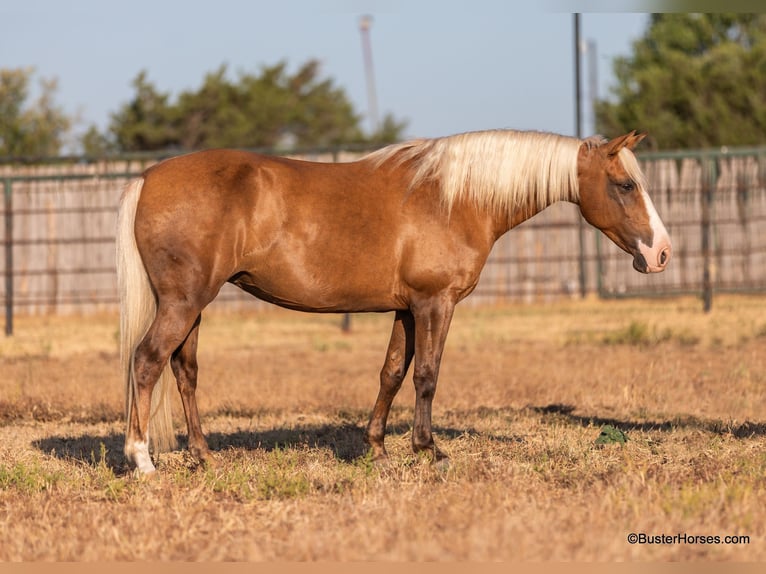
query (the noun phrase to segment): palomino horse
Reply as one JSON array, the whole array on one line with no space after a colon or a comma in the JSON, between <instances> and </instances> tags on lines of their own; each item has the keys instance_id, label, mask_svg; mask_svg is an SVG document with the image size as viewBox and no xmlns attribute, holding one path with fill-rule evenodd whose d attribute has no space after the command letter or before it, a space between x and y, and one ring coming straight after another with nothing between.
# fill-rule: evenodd
<instances>
[{"instance_id":1,"label":"palomino horse","mask_svg":"<svg viewBox=\"0 0 766 574\"><path fill-rule=\"evenodd\" d=\"M380 377L380 388L365 435L375 461L387 458L384 437L389 410L413 359L416 395L412 444L415 451L429 451L436 461L446 457L433 443L431 411L444 344L455 305L474 290L493 244L503 234L558 200L578 203L583 217L633 257L633 268L643 273L663 271L671 256L670 239L645 190L645 181L631 149L644 137L633 132L609 141L597 137L584 140L537 132L487 131L391 145L352 163L315 163L230 150L202 151L167 160L152 167L128 186L121 198L118 227L118 269L121 304L121 343L127 414L126 457L144 474L155 470L149 451L150 434L155 452L176 447L169 404L169 369L175 376L185 412L190 452L204 463L212 457L201 428L195 394L197 382L196 354L201 313L227 281L259 298L287 308L313 312L395 312L392 335Z\"/></svg>"}]
</instances>

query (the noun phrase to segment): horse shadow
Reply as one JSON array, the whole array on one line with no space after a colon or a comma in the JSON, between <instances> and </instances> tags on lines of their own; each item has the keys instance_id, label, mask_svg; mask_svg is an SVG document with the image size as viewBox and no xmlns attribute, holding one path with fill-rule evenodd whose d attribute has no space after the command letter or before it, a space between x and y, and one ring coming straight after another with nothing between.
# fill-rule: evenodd
<instances>
[{"instance_id":1,"label":"horse shadow","mask_svg":"<svg viewBox=\"0 0 766 574\"><path fill-rule=\"evenodd\" d=\"M650 432L654 431L669 432L679 429L686 429L699 430L710 434L722 436L730 435L738 439L745 439L766 435L766 423L747 421L740 424L733 424L720 420L706 419L690 415L680 415L671 419L651 421L636 421L607 417L580 415L575 415L576 405L555 403L543 406L530 406L526 409L543 415L548 418L555 418L561 421L585 427L610 425L625 432L632 431Z\"/></svg>"},{"instance_id":2,"label":"horse shadow","mask_svg":"<svg viewBox=\"0 0 766 574\"><path fill-rule=\"evenodd\" d=\"M334 424L309 425L260 431L241 430L230 432L213 432L206 435L211 450L215 452L236 449L273 451L280 449L312 448L329 449L337 460L350 464L367 454L363 426L348 422ZM481 407L482 413L523 416L525 412L535 412L548 421L588 427L610 425L623 431L668 432L679 429L693 429L716 435L745 439L766 435L766 423L746 421L740 424L729 424L719 420L704 419L692 416L680 416L669 420L643 421L574 414L576 406L564 404L551 404L542 406L531 406L515 409ZM118 476L132 472L123 454L124 434L120 433L87 434L76 437L66 436L53 436L34 441L33 446L42 452L56 458L94 466L104 464ZM460 437L477 436L497 442L517 443L525 441L524 437L501 435L465 428L434 426L433 431L438 437L450 440ZM387 425L387 437L402 436L411 431L411 425L399 423ZM186 435L177 435L179 449L187 447Z\"/></svg>"},{"instance_id":3,"label":"horse shadow","mask_svg":"<svg viewBox=\"0 0 766 574\"><path fill-rule=\"evenodd\" d=\"M368 450L364 440L365 428L352 423L310 425L288 428L279 428L262 431L241 430L230 432L212 432L205 434L208 444L213 453L230 449L261 450L268 452L281 449L313 448L318 449L329 449L337 460L346 463L351 463L367 455ZM132 469L128 466L123 453L124 433L88 434L75 437L67 436L52 436L34 441L33 446L42 452L56 458L93 466L104 464L118 476L129 473ZM496 441L519 442L520 438L483 433L471 428L465 429L435 426L432 431L441 438L452 439L462 436L484 436ZM386 437L402 436L412 431L409 424L388 424ZM178 434L177 438L179 449L184 450L188 445L186 434Z\"/></svg>"}]
</instances>

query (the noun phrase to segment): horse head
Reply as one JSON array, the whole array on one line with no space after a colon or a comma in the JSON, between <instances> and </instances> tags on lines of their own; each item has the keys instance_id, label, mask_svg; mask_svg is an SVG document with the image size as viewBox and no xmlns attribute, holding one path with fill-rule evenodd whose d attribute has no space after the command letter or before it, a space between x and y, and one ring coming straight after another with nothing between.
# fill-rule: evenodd
<instances>
[{"instance_id":1,"label":"horse head","mask_svg":"<svg viewBox=\"0 0 766 574\"><path fill-rule=\"evenodd\" d=\"M592 225L598 228L622 249L633 256L633 266L638 272L646 273L663 271L671 258L671 244L669 236L646 190L646 181L631 150L646 136L632 132L611 140L585 140L580 147L578 158L579 204L582 215Z\"/></svg>"}]
</instances>

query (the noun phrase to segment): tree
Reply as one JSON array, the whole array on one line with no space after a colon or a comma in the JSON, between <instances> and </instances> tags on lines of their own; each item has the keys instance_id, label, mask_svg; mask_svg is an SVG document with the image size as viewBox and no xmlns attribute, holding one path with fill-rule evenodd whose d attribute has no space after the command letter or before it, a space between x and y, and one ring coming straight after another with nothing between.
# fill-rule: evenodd
<instances>
[{"instance_id":1,"label":"tree","mask_svg":"<svg viewBox=\"0 0 766 574\"><path fill-rule=\"evenodd\" d=\"M597 131L612 136L634 129L646 130L649 134L647 140L653 149L700 148L727 145L752 145L766 143L766 14L652 14L646 34L634 43L632 56L617 58L613 64L618 85L613 89L614 101L600 100L595 107Z\"/></svg>"},{"instance_id":2,"label":"tree","mask_svg":"<svg viewBox=\"0 0 766 574\"><path fill-rule=\"evenodd\" d=\"M59 153L63 143L63 139L71 127L72 121L54 101L54 96L57 89L56 79L40 79L40 93L38 100L28 104L30 82L34 72L32 68L22 69L0 69L0 156L20 157L25 156L53 156Z\"/></svg>"},{"instance_id":3,"label":"tree","mask_svg":"<svg viewBox=\"0 0 766 574\"><path fill-rule=\"evenodd\" d=\"M303 65L294 73L289 73L285 62L262 67L259 74L240 73L236 81L229 80L226 65L206 75L199 90L182 92L173 103L167 94L160 92L147 80L145 72L141 72L134 82L136 93L133 99L112 117L110 131L118 148L127 151L177 148L186 150L215 147L266 148L293 147L322 147L348 143L369 141L359 128L360 120L344 91L330 79L321 77L319 62L312 60ZM381 133L372 136L377 141L396 141L406 124L389 117Z\"/></svg>"},{"instance_id":4,"label":"tree","mask_svg":"<svg viewBox=\"0 0 766 574\"><path fill-rule=\"evenodd\" d=\"M369 142L383 145L399 141L403 132L407 125L407 121L398 121L388 112L384 117L377 131L367 138Z\"/></svg>"},{"instance_id":5,"label":"tree","mask_svg":"<svg viewBox=\"0 0 766 574\"><path fill-rule=\"evenodd\" d=\"M174 120L175 111L169 103L169 94L158 92L154 86L148 81L146 71L141 71L133 81L133 86L136 92L134 98L113 116L111 121L110 130L118 147L124 151L144 151L158 150L178 146L178 135Z\"/></svg>"},{"instance_id":6,"label":"tree","mask_svg":"<svg viewBox=\"0 0 766 574\"><path fill-rule=\"evenodd\" d=\"M80 142L82 150L85 156L92 157L97 157L106 155L110 153L118 151L114 142L105 135L101 133L95 125L91 125L89 129L81 136Z\"/></svg>"}]
</instances>

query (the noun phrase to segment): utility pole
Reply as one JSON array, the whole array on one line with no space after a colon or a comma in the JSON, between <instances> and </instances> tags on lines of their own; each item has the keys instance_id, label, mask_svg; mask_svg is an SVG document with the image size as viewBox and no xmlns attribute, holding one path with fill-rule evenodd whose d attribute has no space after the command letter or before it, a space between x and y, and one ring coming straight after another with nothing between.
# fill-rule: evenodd
<instances>
[{"instance_id":1,"label":"utility pole","mask_svg":"<svg viewBox=\"0 0 766 574\"><path fill-rule=\"evenodd\" d=\"M362 46L364 65L367 87L368 109L368 115L371 126L371 133L374 134L379 131L379 124L375 83L370 36L370 30L372 23L372 17L369 15L363 15L359 21L362 42Z\"/></svg>"},{"instance_id":2,"label":"utility pole","mask_svg":"<svg viewBox=\"0 0 766 574\"><path fill-rule=\"evenodd\" d=\"M581 83L581 62L580 17L580 13L574 13L574 63L575 85L575 129L577 138L582 138ZM578 220L579 260L579 278L580 296L584 299L587 294L587 269L585 247L585 226L582 216Z\"/></svg>"},{"instance_id":3,"label":"utility pole","mask_svg":"<svg viewBox=\"0 0 766 574\"><path fill-rule=\"evenodd\" d=\"M588 100L591 117L591 135L596 134L598 129L596 120L595 107L598 97L598 53L596 40L588 40L586 46L586 50L588 58L588 81L589 85L588 94Z\"/></svg>"},{"instance_id":4,"label":"utility pole","mask_svg":"<svg viewBox=\"0 0 766 574\"><path fill-rule=\"evenodd\" d=\"M582 120L581 91L581 49L580 26L580 13L574 13L574 63L575 85L575 118L576 136L582 139Z\"/></svg>"}]
</instances>

